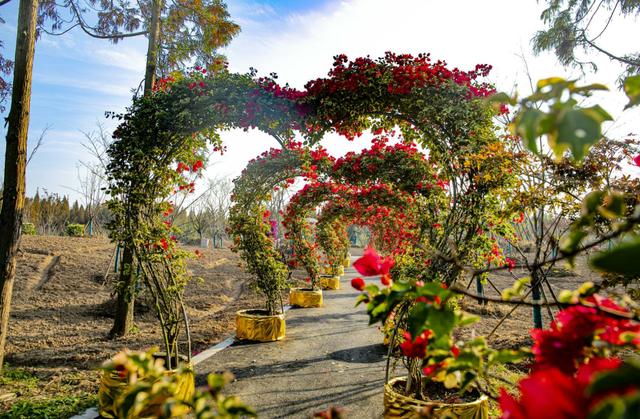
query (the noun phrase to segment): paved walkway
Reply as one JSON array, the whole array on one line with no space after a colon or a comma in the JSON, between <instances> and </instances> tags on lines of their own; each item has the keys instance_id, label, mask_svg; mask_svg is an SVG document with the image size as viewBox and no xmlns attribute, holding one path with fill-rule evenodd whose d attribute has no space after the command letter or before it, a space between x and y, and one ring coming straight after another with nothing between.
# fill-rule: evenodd
<instances>
[{"instance_id":1,"label":"paved walkway","mask_svg":"<svg viewBox=\"0 0 640 419\"><path fill-rule=\"evenodd\" d=\"M350 280L358 274L350 267L341 281L341 290L323 291L324 307L312 309L290 309L286 315L286 339L271 343L236 343L196 365L197 385L204 385L207 373L228 370L234 373L237 379L226 388L227 394L235 394L257 410L260 418L309 418L315 412L334 406L343 407L346 418L381 418L386 348L381 345L381 335L376 326L367 326L368 319L363 306L354 307L357 292L350 285Z\"/></svg>"}]
</instances>

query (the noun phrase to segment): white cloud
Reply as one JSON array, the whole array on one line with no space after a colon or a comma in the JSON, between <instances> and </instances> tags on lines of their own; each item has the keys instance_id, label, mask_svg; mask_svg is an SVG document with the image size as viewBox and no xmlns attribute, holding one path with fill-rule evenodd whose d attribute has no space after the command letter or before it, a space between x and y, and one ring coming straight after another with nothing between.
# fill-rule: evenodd
<instances>
[{"instance_id":1,"label":"white cloud","mask_svg":"<svg viewBox=\"0 0 640 419\"><path fill-rule=\"evenodd\" d=\"M119 46L112 46L109 48L101 48L93 51L92 54L87 57L90 62L95 63L96 61L100 64L131 71L138 74L141 78L144 75L146 58L144 52L129 47Z\"/></svg>"},{"instance_id":2,"label":"white cloud","mask_svg":"<svg viewBox=\"0 0 640 419\"><path fill-rule=\"evenodd\" d=\"M131 86L125 83L115 82L108 83L103 80L93 80L86 78L66 76L61 74L41 73L34 74L34 78L39 83L89 91L106 95L114 96L118 96L129 99L131 98Z\"/></svg>"}]
</instances>

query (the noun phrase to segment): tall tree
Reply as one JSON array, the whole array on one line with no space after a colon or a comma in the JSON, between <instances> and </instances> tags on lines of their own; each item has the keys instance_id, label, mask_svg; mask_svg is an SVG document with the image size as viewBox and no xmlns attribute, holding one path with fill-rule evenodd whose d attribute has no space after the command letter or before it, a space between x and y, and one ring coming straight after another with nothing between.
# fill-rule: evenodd
<instances>
[{"instance_id":1,"label":"tall tree","mask_svg":"<svg viewBox=\"0 0 640 419\"><path fill-rule=\"evenodd\" d=\"M21 0L19 6L12 94L11 107L7 121L7 127L2 208L0 212L0 369L2 369L8 328L13 286L15 275L16 257L20 236L25 194L25 176L27 156L27 146L32 78L32 72L36 35L38 0Z\"/></svg>"},{"instance_id":2,"label":"tall tree","mask_svg":"<svg viewBox=\"0 0 640 419\"><path fill-rule=\"evenodd\" d=\"M640 14L640 1L634 0L544 0L548 7L542 12L541 19L547 28L537 32L532 40L534 52L553 51L561 63L565 66L577 67L581 69L587 66L597 70L595 63L589 60L585 61L579 57L580 51L587 52L597 51L613 61L620 63L625 69L621 75L621 79L629 75L640 73L640 51L612 51L602 46L601 39L616 17L623 17L636 16Z\"/></svg>"}]
</instances>

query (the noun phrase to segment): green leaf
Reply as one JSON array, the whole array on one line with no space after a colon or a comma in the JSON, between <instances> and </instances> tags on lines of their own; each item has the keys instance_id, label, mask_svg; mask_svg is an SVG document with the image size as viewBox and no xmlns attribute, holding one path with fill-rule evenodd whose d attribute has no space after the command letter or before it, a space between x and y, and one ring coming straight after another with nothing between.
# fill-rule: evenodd
<instances>
[{"instance_id":1,"label":"green leaf","mask_svg":"<svg viewBox=\"0 0 640 419\"><path fill-rule=\"evenodd\" d=\"M414 307L413 307L409 315L407 322L408 330L412 337L414 338L424 331L426 328L427 318L429 315L429 306L423 303L419 303Z\"/></svg>"},{"instance_id":2,"label":"green leaf","mask_svg":"<svg viewBox=\"0 0 640 419\"><path fill-rule=\"evenodd\" d=\"M629 103L625 107L625 109L635 106L640 104L640 75L636 75L628 77L624 80L624 90L629 99Z\"/></svg>"},{"instance_id":3,"label":"green leaf","mask_svg":"<svg viewBox=\"0 0 640 419\"><path fill-rule=\"evenodd\" d=\"M591 191L583 200L582 205L581 212L583 216L589 216L594 215L600 205L600 204L605 193L602 191Z\"/></svg>"},{"instance_id":4,"label":"green leaf","mask_svg":"<svg viewBox=\"0 0 640 419\"><path fill-rule=\"evenodd\" d=\"M627 207L625 197L622 193L616 192L612 192L605 197L603 204L598 209L601 215L609 219L613 219L618 218L624 216Z\"/></svg>"},{"instance_id":5,"label":"green leaf","mask_svg":"<svg viewBox=\"0 0 640 419\"><path fill-rule=\"evenodd\" d=\"M566 254L570 254L576 251L579 247L583 239L588 236L588 232L581 230L573 230L561 238L559 245L559 249L561 253Z\"/></svg>"},{"instance_id":6,"label":"green leaf","mask_svg":"<svg viewBox=\"0 0 640 419\"><path fill-rule=\"evenodd\" d=\"M431 329L437 337L450 334L455 324L456 317L454 311L446 307L440 309L436 309L432 306L430 306L430 310L427 319L427 328Z\"/></svg>"},{"instance_id":7,"label":"green leaf","mask_svg":"<svg viewBox=\"0 0 640 419\"><path fill-rule=\"evenodd\" d=\"M570 92L573 93L581 94L585 96L589 96L591 92L596 91L609 91L608 87L602 84L596 83L583 86L577 86L569 87Z\"/></svg>"},{"instance_id":8,"label":"green leaf","mask_svg":"<svg viewBox=\"0 0 640 419\"><path fill-rule=\"evenodd\" d=\"M556 157L561 158L566 149L570 149L574 158L579 161L583 159L588 149L601 138L601 123L605 120L613 119L603 110L599 106L595 106L587 109L573 109L562 112L560 112L557 123L557 131L549 136L549 144L555 153Z\"/></svg>"},{"instance_id":9,"label":"green leaf","mask_svg":"<svg viewBox=\"0 0 640 419\"><path fill-rule=\"evenodd\" d=\"M510 363L517 362L530 355L525 352L520 350L514 350L506 349L502 350L496 351L490 354L489 359L489 363Z\"/></svg>"},{"instance_id":10,"label":"green leaf","mask_svg":"<svg viewBox=\"0 0 640 419\"><path fill-rule=\"evenodd\" d=\"M546 115L545 113L537 109L532 108L528 108L518 113L518 114L514 122L514 133L522 138L528 149L535 153L538 153L536 139L543 134L541 127L541 123L544 119Z\"/></svg>"},{"instance_id":11,"label":"green leaf","mask_svg":"<svg viewBox=\"0 0 640 419\"><path fill-rule=\"evenodd\" d=\"M613 249L596 254L590 261L591 266L601 271L609 272L629 276L640 276L640 237L636 237L632 240L623 242L614 247Z\"/></svg>"}]
</instances>

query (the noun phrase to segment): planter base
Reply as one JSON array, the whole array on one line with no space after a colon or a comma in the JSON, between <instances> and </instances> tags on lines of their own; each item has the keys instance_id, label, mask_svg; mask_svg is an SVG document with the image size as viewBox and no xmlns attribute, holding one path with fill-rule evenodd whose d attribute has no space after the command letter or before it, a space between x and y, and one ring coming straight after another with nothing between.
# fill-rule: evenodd
<instances>
[{"instance_id":1,"label":"planter base","mask_svg":"<svg viewBox=\"0 0 640 419\"><path fill-rule=\"evenodd\" d=\"M401 394L394 389L394 384L399 382L403 383L407 381L405 377L399 377L390 380L384 387L384 419L395 419L399 418L406 419L430 418L437 419L488 419L488 411L489 407L487 397L483 395L474 401L466 403L443 403L432 401L424 401L415 399Z\"/></svg>"},{"instance_id":2,"label":"planter base","mask_svg":"<svg viewBox=\"0 0 640 419\"><path fill-rule=\"evenodd\" d=\"M296 288L292 288L290 291L289 301L292 306L303 307L303 308L322 307L323 302L322 290L315 290Z\"/></svg>"},{"instance_id":3,"label":"planter base","mask_svg":"<svg viewBox=\"0 0 640 419\"><path fill-rule=\"evenodd\" d=\"M351 265L351 258L350 256L346 256L343 262L343 267L345 268L349 268Z\"/></svg>"},{"instance_id":4,"label":"planter base","mask_svg":"<svg viewBox=\"0 0 640 419\"><path fill-rule=\"evenodd\" d=\"M286 329L284 314L272 315L268 315L262 310L241 310L236 313L236 335L238 339L263 342L276 341L284 338Z\"/></svg>"},{"instance_id":5,"label":"planter base","mask_svg":"<svg viewBox=\"0 0 640 419\"><path fill-rule=\"evenodd\" d=\"M106 418L114 419L119 417L115 405L119 396L126 391L127 383L123 381L115 371L110 372L104 371L101 376L98 395L99 413L101 417ZM187 400L192 398L195 392L195 375L192 363L186 363L185 357L186 368L179 373L178 370L167 370L164 375L170 376L175 374L179 374L176 389L175 398L183 400ZM185 406L175 406L172 410L171 417L183 417L189 413L190 409ZM150 404L141 414L140 417L149 417L154 416L162 406Z\"/></svg>"},{"instance_id":6,"label":"planter base","mask_svg":"<svg viewBox=\"0 0 640 419\"><path fill-rule=\"evenodd\" d=\"M338 276L328 276L324 277L320 277L320 285L322 289L329 290L336 290L340 289L340 277Z\"/></svg>"}]
</instances>

